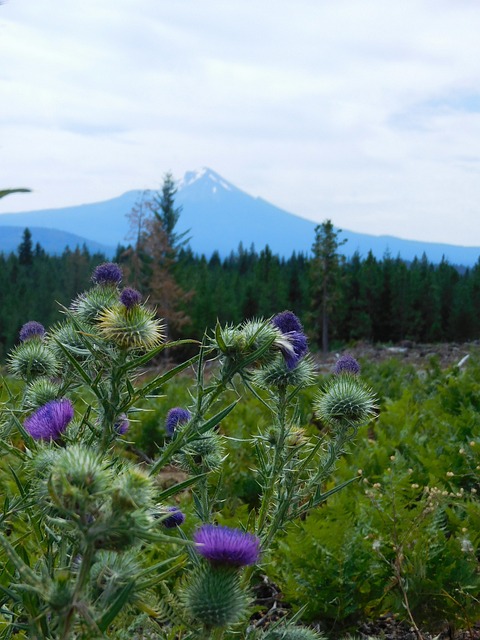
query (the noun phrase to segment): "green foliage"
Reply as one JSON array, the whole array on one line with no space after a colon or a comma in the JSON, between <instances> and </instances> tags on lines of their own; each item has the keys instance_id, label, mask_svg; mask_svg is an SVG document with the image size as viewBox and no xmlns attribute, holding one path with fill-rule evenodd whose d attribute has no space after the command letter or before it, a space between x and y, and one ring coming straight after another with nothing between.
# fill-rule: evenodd
<instances>
[{"instance_id":1,"label":"green foliage","mask_svg":"<svg viewBox=\"0 0 480 640\"><path fill-rule=\"evenodd\" d=\"M376 616L385 612L394 612L412 622L435 630L442 619L463 626L470 626L478 616L480 581L478 569L480 504L478 500L480 458L479 425L480 369L477 357L464 372L454 368L446 372L433 368L423 377L414 376L409 366L402 369L398 362L369 367L370 380L384 381L383 388L388 389L386 372L403 380L404 388L401 395L394 379L390 391L391 399L386 403L374 428L362 432L354 457L359 481L301 522L290 525L285 536L279 543L279 553L273 554L273 575L281 586L287 600L299 607L307 604L306 619L322 619L325 623L349 626L365 616ZM338 467L336 482L351 475L351 467L343 460Z\"/></svg>"},{"instance_id":2,"label":"green foliage","mask_svg":"<svg viewBox=\"0 0 480 640\"><path fill-rule=\"evenodd\" d=\"M37 640L90 640L118 636L124 627L139 635L146 626L142 614L147 613L168 636L199 640L227 638L234 627L246 633L251 602L250 584L257 571L255 565L289 523L313 510L352 481L326 484L340 456L372 412L374 396L355 376L348 379L348 402L342 403L338 388L335 407L322 405L321 397L329 392L316 389L314 412L335 429L319 438L304 427L300 391L316 383L312 359L306 356L306 340L298 320L290 311L277 315L277 322L253 319L236 326L220 325L198 345L198 354L151 377L143 375L145 366L163 352L185 342L164 342L161 321L140 301L140 294L125 297L126 290L120 291L121 268L108 262L96 268L91 287L62 310L66 319L48 332L37 322L28 322L20 333L21 341L8 359L10 372L23 383L18 390L4 383L0 416L0 448L4 453L0 473L5 496L0 520L0 622L6 639L22 633ZM228 450L227 424L244 395L254 397L266 411L263 426L245 434L258 493L244 530L211 524L223 518L219 512L225 499L222 470ZM144 416L150 401L160 402L169 381L193 367L196 376L188 380L188 409L174 407L167 417L168 427L151 458L127 440L131 418ZM186 502L193 521L183 530L185 515L176 505ZM285 637L299 637L292 624L281 631ZM192 538L186 537L196 522L201 525ZM269 375L258 373L265 366Z\"/></svg>"}]
</instances>

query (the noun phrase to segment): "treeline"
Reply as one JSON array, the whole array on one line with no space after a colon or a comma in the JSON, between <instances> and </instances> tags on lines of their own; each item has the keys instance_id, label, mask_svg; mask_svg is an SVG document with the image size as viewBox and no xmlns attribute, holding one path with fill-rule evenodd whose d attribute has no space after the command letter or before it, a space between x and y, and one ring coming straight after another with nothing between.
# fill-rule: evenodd
<instances>
[{"instance_id":1,"label":"treeline","mask_svg":"<svg viewBox=\"0 0 480 640\"><path fill-rule=\"evenodd\" d=\"M365 258L355 255L349 260L340 263L333 293L335 301L329 316L330 340L343 343L358 340L367 340L373 342L396 342L409 339L416 342L465 341L480 337L480 261L472 269L460 270L445 261L438 265L430 264L425 256L410 263L387 255L378 261L371 253ZM301 254L284 259L272 254L268 247L259 253L241 248L222 261L216 253L208 260L186 251L180 257L178 279L182 287L191 289L196 292L188 307L192 331L199 336L205 327L212 327L218 317L221 322L238 322L245 318L256 316L267 317L283 309L291 309L301 318L313 344L321 345L321 327L319 321L319 303L314 301L313 293L317 286L313 260Z\"/></svg>"},{"instance_id":2,"label":"treeline","mask_svg":"<svg viewBox=\"0 0 480 640\"><path fill-rule=\"evenodd\" d=\"M341 261L333 285L335 303L329 313L330 340L333 344L361 340L376 342L396 342L409 339L416 342L463 341L480 338L480 261L473 268L460 271L445 261L435 266L424 257L409 264L387 255L381 261L370 254L364 258L358 255L347 261ZM236 323L251 317L267 317L283 309L291 309L301 318L314 346L321 345L320 309L314 293L318 286L312 257L294 253L288 260L272 254L268 246L259 252L241 247L223 260L216 252L209 258L196 255L188 248L182 248L169 266L169 274L187 295L181 306L186 320L174 337L190 337L201 338L206 328L213 328L218 318L221 323ZM0 254L0 359L4 362L5 354L17 340L18 331L25 321L35 319L48 327L60 319L59 305L68 305L74 296L89 287L91 274L95 266L106 259L102 254L91 255L86 249L67 250L60 256L48 256L40 246L32 247L27 231L18 252L7 256ZM129 265L124 250L119 251L118 260ZM156 283L161 296L162 281Z\"/></svg>"},{"instance_id":3,"label":"treeline","mask_svg":"<svg viewBox=\"0 0 480 640\"><path fill-rule=\"evenodd\" d=\"M106 259L102 254L90 254L86 248L72 250L66 249L61 256L49 256L38 244L33 248L30 233L26 230L17 253L6 256L0 253L0 361L4 361L6 354L17 341L19 329L28 320L36 320L48 327L61 319L60 305L67 306L75 295L88 287L94 267Z\"/></svg>"}]
</instances>

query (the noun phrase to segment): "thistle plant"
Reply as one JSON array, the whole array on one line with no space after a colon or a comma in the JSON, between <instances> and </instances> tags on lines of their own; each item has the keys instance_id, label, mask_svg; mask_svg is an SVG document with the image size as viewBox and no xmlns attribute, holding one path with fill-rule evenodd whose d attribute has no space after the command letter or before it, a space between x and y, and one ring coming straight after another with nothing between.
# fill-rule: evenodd
<instances>
[{"instance_id":1,"label":"thistle plant","mask_svg":"<svg viewBox=\"0 0 480 640\"><path fill-rule=\"evenodd\" d=\"M63 319L47 331L33 320L26 323L20 333L20 342L8 358L8 372L22 383L21 391L13 393L5 380L8 398L1 408L0 443L8 464L0 468L5 487L3 511L0 515L0 637L60 640L128 637L132 628L138 638L197 640L229 638L233 632L239 638L319 638L317 633L297 626L297 618L263 632L248 621L257 569L267 564L269 551L288 523L309 512L355 478L334 488L325 486L339 456L346 452L358 429L376 413L374 394L360 381L358 363L352 359L338 362L332 379L320 386L312 410L325 429L321 436L301 419L297 401L302 390L319 382L302 325L295 315L287 310L270 319L249 320L238 326L217 326L200 344L190 341L165 342L163 323L143 301L139 291L122 286L120 266L106 262L94 271L91 288L62 310ZM262 491L259 505L244 525L233 528L219 525L221 471L226 454L224 421L248 393L269 410L269 425L249 435L247 444L255 454L256 468L252 470ZM182 372L190 372L190 406L169 408L165 442L152 461L137 460L129 442L131 422L136 422L152 397L169 402L168 381ZM187 342L199 350L193 357L155 376L148 376L148 366L161 352ZM166 466L177 466L186 476L166 489L157 480ZM176 501L180 495L191 504L185 514Z\"/></svg>"}]
</instances>

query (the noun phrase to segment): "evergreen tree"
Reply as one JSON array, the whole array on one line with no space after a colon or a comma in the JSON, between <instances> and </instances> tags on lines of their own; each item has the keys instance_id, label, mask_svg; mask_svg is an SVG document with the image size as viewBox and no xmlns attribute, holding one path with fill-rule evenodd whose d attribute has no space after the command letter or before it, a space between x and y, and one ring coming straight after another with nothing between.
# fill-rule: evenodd
<instances>
[{"instance_id":1,"label":"evergreen tree","mask_svg":"<svg viewBox=\"0 0 480 640\"><path fill-rule=\"evenodd\" d=\"M151 303L156 307L158 315L164 319L169 337L188 323L188 316L185 309L193 293L182 289L177 280L176 274L179 254L185 244L184 235L175 233L175 227L180 215L181 209L174 206L175 185L171 174L166 174L161 191L153 194L144 192L129 214L130 226L130 239L134 242L120 257L126 273L126 278L132 285L148 295Z\"/></svg>"},{"instance_id":2,"label":"evergreen tree","mask_svg":"<svg viewBox=\"0 0 480 640\"><path fill-rule=\"evenodd\" d=\"M312 296L314 317L314 324L317 336L321 338L320 344L324 353L328 352L329 346L329 320L335 304L339 297L340 286L342 275L342 267L345 260L343 256L338 253L338 249L345 243L347 239L339 240L340 228L336 231L330 219L315 227L315 240L312 248L313 256L311 267Z\"/></svg>"},{"instance_id":3,"label":"evergreen tree","mask_svg":"<svg viewBox=\"0 0 480 640\"><path fill-rule=\"evenodd\" d=\"M29 229L25 227L22 237L22 241L18 248L18 252L19 262L22 265L28 266L32 264L33 260L33 250L32 235Z\"/></svg>"},{"instance_id":4,"label":"evergreen tree","mask_svg":"<svg viewBox=\"0 0 480 640\"><path fill-rule=\"evenodd\" d=\"M186 238L188 231L179 234L175 231L182 210L181 206L175 207L175 196L177 192L176 184L171 173L167 172L164 176L163 183L160 191L153 194L148 204L154 216L160 221L162 229L166 235L169 249L172 253L172 257L177 257L179 251L188 241Z\"/></svg>"}]
</instances>

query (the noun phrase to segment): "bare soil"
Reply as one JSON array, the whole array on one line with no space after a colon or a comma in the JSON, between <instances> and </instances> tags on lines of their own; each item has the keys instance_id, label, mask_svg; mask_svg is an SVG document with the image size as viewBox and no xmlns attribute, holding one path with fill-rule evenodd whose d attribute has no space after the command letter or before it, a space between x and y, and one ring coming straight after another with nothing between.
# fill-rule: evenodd
<instances>
[{"instance_id":1,"label":"bare soil","mask_svg":"<svg viewBox=\"0 0 480 640\"><path fill-rule=\"evenodd\" d=\"M339 356L343 353L349 353L356 358L376 362L382 362L394 358L421 369L426 367L432 359L437 360L441 368L447 368L455 365L463 366L470 356L475 353L480 353L480 340L466 343L452 343L422 344L405 341L396 345L373 345L364 341L337 351L333 350L325 355L319 354L316 358L319 368L322 373L330 372Z\"/></svg>"}]
</instances>

